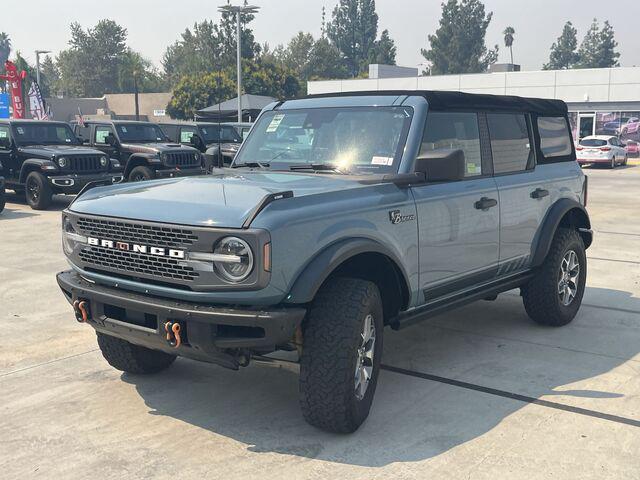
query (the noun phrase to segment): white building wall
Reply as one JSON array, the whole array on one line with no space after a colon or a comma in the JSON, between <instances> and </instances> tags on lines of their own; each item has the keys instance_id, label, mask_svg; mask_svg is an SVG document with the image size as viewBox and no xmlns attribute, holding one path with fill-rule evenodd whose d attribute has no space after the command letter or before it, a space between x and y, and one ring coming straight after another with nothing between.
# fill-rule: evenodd
<instances>
[{"instance_id":1,"label":"white building wall","mask_svg":"<svg viewBox=\"0 0 640 480\"><path fill-rule=\"evenodd\" d=\"M403 78L318 81L308 82L308 94L373 90L443 90L462 91L470 93L481 93L561 99L568 103L577 103L640 102L640 67L622 68L516 72L435 76L427 76Z\"/></svg>"}]
</instances>

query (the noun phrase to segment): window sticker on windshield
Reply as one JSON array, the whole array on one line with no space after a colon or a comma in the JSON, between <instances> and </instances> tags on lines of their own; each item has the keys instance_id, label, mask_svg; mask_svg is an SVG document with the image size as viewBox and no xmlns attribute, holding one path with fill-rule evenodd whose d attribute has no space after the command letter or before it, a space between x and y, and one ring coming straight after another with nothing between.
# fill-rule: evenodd
<instances>
[{"instance_id":1,"label":"window sticker on windshield","mask_svg":"<svg viewBox=\"0 0 640 480\"><path fill-rule=\"evenodd\" d=\"M120 128L123 133L127 133L127 128L125 126L121 126Z\"/></svg>"},{"instance_id":2,"label":"window sticker on windshield","mask_svg":"<svg viewBox=\"0 0 640 480\"><path fill-rule=\"evenodd\" d=\"M371 162L372 165L374 165L389 166L393 164L393 157L373 156Z\"/></svg>"},{"instance_id":3,"label":"window sticker on windshield","mask_svg":"<svg viewBox=\"0 0 640 480\"><path fill-rule=\"evenodd\" d=\"M7 138L8 136L8 131L4 130L0 130L0 138Z\"/></svg>"},{"instance_id":4,"label":"window sticker on windshield","mask_svg":"<svg viewBox=\"0 0 640 480\"><path fill-rule=\"evenodd\" d=\"M23 135L24 135L24 129L21 127L17 127L17 129L16 129L18 134Z\"/></svg>"},{"instance_id":5,"label":"window sticker on windshield","mask_svg":"<svg viewBox=\"0 0 640 480\"><path fill-rule=\"evenodd\" d=\"M110 132L106 130L97 130L95 136L96 134L96 143L102 143L102 144L106 143L105 137L106 138L109 134Z\"/></svg>"},{"instance_id":6,"label":"window sticker on windshield","mask_svg":"<svg viewBox=\"0 0 640 480\"><path fill-rule=\"evenodd\" d=\"M278 128L285 116L284 114L279 114L274 116L266 130L267 133L271 133L276 132Z\"/></svg>"},{"instance_id":7,"label":"window sticker on windshield","mask_svg":"<svg viewBox=\"0 0 640 480\"><path fill-rule=\"evenodd\" d=\"M481 166L477 164L473 163L468 163L467 166L467 174L481 174Z\"/></svg>"}]
</instances>

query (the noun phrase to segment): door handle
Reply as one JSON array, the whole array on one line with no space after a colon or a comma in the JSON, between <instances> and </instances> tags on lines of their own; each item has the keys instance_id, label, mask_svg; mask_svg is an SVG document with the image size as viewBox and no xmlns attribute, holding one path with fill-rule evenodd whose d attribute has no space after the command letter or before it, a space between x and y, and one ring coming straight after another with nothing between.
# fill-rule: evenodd
<instances>
[{"instance_id":1,"label":"door handle","mask_svg":"<svg viewBox=\"0 0 640 480\"><path fill-rule=\"evenodd\" d=\"M474 205L476 209L485 211L497 205L498 204L497 200L486 197L482 197L479 201L476 201Z\"/></svg>"},{"instance_id":2,"label":"door handle","mask_svg":"<svg viewBox=\"0 0 640 480\"><path fill-rule=\"evenodd\" d=\"M530 193L531 198L536 199L540 199L545 197L549 195L549 191L545 189L538 188L532 192Z\"/></svg>"}]
</instances>

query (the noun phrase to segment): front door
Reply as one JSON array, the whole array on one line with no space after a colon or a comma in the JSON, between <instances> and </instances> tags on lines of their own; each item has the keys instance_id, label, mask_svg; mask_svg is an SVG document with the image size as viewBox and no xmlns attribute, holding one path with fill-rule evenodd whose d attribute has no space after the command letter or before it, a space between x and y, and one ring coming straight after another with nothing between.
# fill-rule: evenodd
<instances>
[{"instance_id":1,"label":"front door","mask_svg":"<svg viewBox=\"0 0 640 480\"><path fill-rule=\"evenodd\" d=\"M412 188L417 208L419 231L419 260L420 282L426 302L494 278L497 271L499 252L499 214L498 193L495 181L482 160L479 133L478 115L474 113L461 113L429 112L421 149L421 153L441 149L461 149L465 155L466 169L466 178L461 181L419 185Z\"/></svg>"},{"instance_id":2,"label":"front door","mask_svg":"<svg viewBox=\"0 0 640 480\"><path fill-rule=\"evenodd\" d=\"M3 167L0 171L0 176L4 176L6 180L16 179L17 180L19 176L20 167L17 157L11 148L6 148L0 144L0 163L2 163ZM9 125L0 125L0 138L11 139L11 134Z\"/></svg>"},{"instance_id":3,"label":"front door","mask_svg":"<svg viewBox=\"0 0 640 480\"><path fill-rule=\"evenodd\" d=\"M578 140L582 140L584 138L595 134L595 114L580 114L578 118L578 133L579 137Z\"/></svg>"},{"instance_id":4,"label":"front door","mask_svg":"<svg viewBox=\"0 0 640 480\"><path fill-rule=\"evenodd\" d=\"M93 136L93 146L98 149L102 151L106 154L111 158L119 160L120 159L119 150L118 148L111 145L106 141L106 137L110 135L115 137L115 133L112 127L108 125L96 125Z\"/></svg>"}]
</instances>

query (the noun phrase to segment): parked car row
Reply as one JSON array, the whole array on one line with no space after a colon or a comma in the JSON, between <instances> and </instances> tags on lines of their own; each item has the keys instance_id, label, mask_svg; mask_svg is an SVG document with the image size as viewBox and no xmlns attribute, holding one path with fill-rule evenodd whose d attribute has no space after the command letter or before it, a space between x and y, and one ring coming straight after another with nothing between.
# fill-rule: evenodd
<instances>
[{"instance_id":1,"label":"parked car row","mask_svg":"<svg viewBox=\"0 0 640 480\"><path fill-rule=\"evenodd\" d=\"M4 187L24 196L32 209L47 209L54 194L77 194L88 184L93 182L118 183L128 181L142 181L150 179L204 174L217 166L230 165L243 140L242 130L251 124L180 123L161 125L150 122L128 121L90 121L68 124L64 122L25 120L1 120L0 125L0 206L4 207Z\"/></svg>"}]
</instances>

